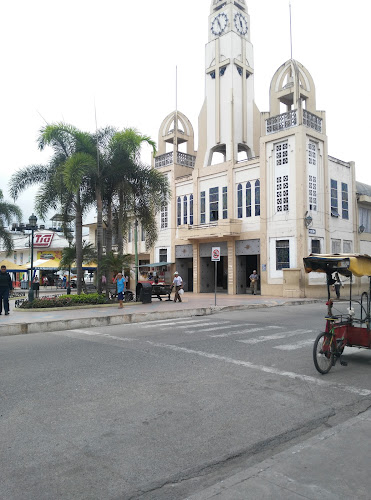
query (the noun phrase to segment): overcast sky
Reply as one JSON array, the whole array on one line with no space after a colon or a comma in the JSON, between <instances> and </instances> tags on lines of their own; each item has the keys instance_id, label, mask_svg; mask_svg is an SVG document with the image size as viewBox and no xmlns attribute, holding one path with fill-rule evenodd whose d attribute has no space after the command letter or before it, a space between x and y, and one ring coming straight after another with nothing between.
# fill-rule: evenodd
<instances>
[{"instance_id":1,"label":"overcast sky","mask_svg":"<svg viewBox=\"0 0 371 500\"><path fill-rule=\"evenodd\" d=\"M36 141L40 128L46 123L64 121L84 130L95 131L95 105L98 127L109 125L120 128L133 127L157 140L160 123L175 107L175 69L178 65L178 109L190 119L195 129L197 146L198 116L204 99L205 45L208 41L208 21L212 0L65 0L20 0L1 3L0 48L1 77L0 84L1 107L0 134L2 144L0 187L8 198L7 185L12 173L23 166L46 163L50 153L38 152ZM317 109L326 111L330 155L345 161L356 161L356 179L371 185L371 173L368 151L370 136L369 50L370 46L369 6L366 0L292 0L293 57L304 65L312 75L316 87ZM268 111L269 86L276 69L290 57L289 0L246 0L251 24L250 35L254 47L255 97L259 111ZM33 210L34 190L27 190L18 200L26 220ZM143 160L150 162L149 151L144 151Z\"/></svg>"}]
</instances>

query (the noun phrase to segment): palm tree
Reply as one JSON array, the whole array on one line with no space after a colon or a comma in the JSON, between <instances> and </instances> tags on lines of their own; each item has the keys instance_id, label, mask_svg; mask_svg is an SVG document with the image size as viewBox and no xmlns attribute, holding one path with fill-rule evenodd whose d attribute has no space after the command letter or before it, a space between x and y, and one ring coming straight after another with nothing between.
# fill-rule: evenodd
<instances>
[{"instance_id":1,"label":"palm tree","mask_svg":"<svg viewBox=\"0 0 371 500\"><path fill-rule=\"evenodd\" d=\"M15 200L23 190L32 185L40 184L41 186L36 197L35 206L35 211L41 218L45 218L49 210L61 208L62 213L65 217L64 229L67 234L67 222L72 214L75 219L75 231L77 271L77 280L78 294L82 291L82 220L84 212L91 206L94 200L88 186L83 184L73 189L66 182L66 162L72 158L86 153L90 161L92 161L90 154L94 151L94 145L90 134L81 131L72 126L60 123L45 126L41 129L38 141L39 150L43 150L48 146L52 147L53 153L48 165L32 165L18 171L10 179L10 193Z\"/></svg>"},{"instance_id":2,"label":"palm tree","mask_svg":"<svg viewBox=\"0 0 371 500\"><path fill-rule=\"evenodd\" d=\"M6 231L5 227L10 225L15 218L20 223L22 218L22 213L20 209L17 205L6 202L4 198L2 190L0 188L0 241L4 246L7 253L6 256L10 255L14 248L12 239L10 233Z\"/></svg>"},{"instance_id":3,"label":"palm tree","mask_svg":"<svg viewBox=\"0 0 371 500\"><path fill-rule=\"evenodd\" d=\"M62 269L68 269L69 273L69 277L68 281L70 282L70 277L71 269L76 262L77 251L76 244L63 248L62 253L62 257L60 261L59 268ZM96 252L93 245L83 240L82 243L82 263L89 263L96 259Z\"/></svg>"}]
</instances>

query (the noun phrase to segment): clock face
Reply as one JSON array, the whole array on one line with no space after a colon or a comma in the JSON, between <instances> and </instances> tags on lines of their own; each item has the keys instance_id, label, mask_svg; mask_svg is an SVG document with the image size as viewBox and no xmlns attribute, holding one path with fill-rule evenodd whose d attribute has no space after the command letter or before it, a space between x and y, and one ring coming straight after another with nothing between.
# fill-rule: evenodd
<instances>
[{"instance_id":1,"label":"clock face","mask_svg":"<svg viewBox=\"0 0 371 500\"><path fill-rule=\"evenodd\" d=\"M246 35L246 34L248 30L248 22L246 18L240 13L237 13L234 18L234 20L235 26L238 32L242 35Z\"/></svg>"},{"instance_id":2,"label":"clock face","mask_svg":"<svg viewBox=\"0 0 371 500\"><path fill-rule=\"evenodd\" d=\"M211 31L214 35L218 36L222 34L225 30L228 24L228 18L226 14L224 13L220 13L212 20L211 25Z\"/></svg>"}]
</instances>

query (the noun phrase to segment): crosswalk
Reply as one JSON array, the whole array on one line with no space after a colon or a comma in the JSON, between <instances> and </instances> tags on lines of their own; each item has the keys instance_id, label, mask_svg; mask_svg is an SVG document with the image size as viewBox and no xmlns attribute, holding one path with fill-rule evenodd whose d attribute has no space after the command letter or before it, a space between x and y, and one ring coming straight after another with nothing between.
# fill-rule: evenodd
<instances>
[{"instance_id":1,"label":"crosswalk","mask_svg":"<svg viewBox=\"0 0 371 500\"><path fill-rule=\"evenodd\" d=\"M150 323L138 324L138 328L142 330L154 329L159 332L164 332L176 330L184 332L185 335L203 335L207 338L219 340L226 339L250 346L254 346L263 343L271 346L271 348L283 351L291 351L305 348L312 345L317 334L317 330L307 329L291 329L278 325L268 325L260 326L255 323L233 323L232 321L212 319L203 317L193 318L183 318L178 322L173 319L163 320L158 320ZM287 340L289 343L282 343Z\"/></svg>"}]
</instances>

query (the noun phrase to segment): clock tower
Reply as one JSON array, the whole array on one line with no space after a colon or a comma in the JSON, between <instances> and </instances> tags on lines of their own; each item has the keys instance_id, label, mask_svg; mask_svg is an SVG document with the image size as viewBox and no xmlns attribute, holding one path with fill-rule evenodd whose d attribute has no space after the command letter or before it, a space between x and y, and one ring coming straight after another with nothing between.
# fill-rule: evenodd
<instances>
[{"instance_id":1,"label":"clock tower","mask_svg":"<svg viewBox=\"0 0 371 500\"><path fill-rule=\"evenodd\" d=\"M254 86L253 49L250 39L250 20L247 10L245 0L212 0L209 21L209 41L206 47L206 90L207 112L207 145L204 166L230 161L234 163L241 159L254 157L259 146L259 113L254 102Z\"/></svg>"}]
</instances>

